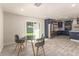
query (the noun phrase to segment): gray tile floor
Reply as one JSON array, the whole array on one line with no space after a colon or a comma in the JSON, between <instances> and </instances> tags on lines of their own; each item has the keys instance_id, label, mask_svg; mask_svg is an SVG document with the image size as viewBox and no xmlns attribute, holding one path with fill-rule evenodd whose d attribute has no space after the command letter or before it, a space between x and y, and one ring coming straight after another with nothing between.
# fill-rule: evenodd
<instances>
[{"instance_id":1,"label":"gray tile floor","mask_svg":"<svg viewBox=\"0 0 79 59\"><path fill-rule=\"evenodd\" d=\"M45 45L44 49L45 47L45 52L46 56L79 56L79 43L78 42L74 42L69 39L69 37L65 36L59 36L55 37L56 38L46 40ZM17 56L17 52L13 49L15 49L15 45L11 45L4 47L3 51L0 53L1 56ZM31 44L28 42L27 49L25 49L21 54L20 52L20 56L33 56ZM40 51L42 51L40 48L39 55L39 56L43 56L43 53Z\"/></svg>"}]
</instances>

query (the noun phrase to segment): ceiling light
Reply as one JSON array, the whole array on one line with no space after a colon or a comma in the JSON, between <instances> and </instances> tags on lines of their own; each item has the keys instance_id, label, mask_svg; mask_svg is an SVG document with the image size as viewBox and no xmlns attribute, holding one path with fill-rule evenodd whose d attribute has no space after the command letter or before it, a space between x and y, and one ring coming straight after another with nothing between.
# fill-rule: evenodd
<instances>
[{"instance_id":1,"label":"ceiling light","mask_svg":"<svg viewBox=\"0 0 79 59\"><path fill-rule=\"evenodd\" d=\"M77 4L72 4L72 7L75 7L76 5Z\"/></svg>"},{"instance_id":2,"label":"ceiling light","mask_svg":"<svg viewBox=\"0 0 79 59\"><path fill-rule=\"evenodd\" d=\"M40 3L35 3L34 5L38 7L42 4Z\"/></svg>"},{"instance_id":3,"label":"ceiling light","mask_svg":"<svg viewBox=\"0 0 79 59\"><path fill-rule=\"evenodd\" d=\"M23 7L22 9L21 7L21 11L24 11Z\"/></svg>"}]
</instances>

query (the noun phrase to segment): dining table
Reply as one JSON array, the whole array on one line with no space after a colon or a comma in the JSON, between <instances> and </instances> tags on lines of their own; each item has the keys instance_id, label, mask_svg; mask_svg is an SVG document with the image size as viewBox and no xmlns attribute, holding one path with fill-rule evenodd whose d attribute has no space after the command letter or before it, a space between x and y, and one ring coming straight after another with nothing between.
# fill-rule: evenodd
<instances>
[{"instance_id":1,"label":"dining table","mask_svg":"<svg viewBox=\"0 0 79 59\"><path fill-rule=\"evenodd\" d=\"M35 43L38 42L36 41L41 39L39 38L37 39L33 38L29 40L31 41L30 42L32 47L33 54L35 57L36 54L36 52L35 49L36 51L35 47ZM28 41L27 36L25 36L21 38L21 40L25 40L26 45L27 47L27 43Z\"/></svg>"}]
</instances>

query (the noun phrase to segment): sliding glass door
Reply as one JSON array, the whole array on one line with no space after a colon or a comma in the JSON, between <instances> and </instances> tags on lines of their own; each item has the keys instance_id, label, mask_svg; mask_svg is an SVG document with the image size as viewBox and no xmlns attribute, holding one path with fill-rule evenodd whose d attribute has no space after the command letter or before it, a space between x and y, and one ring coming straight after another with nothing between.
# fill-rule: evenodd
<instances>
[{"instance_id":1,"label":"sliding glass door","mask_svg":"<svg viewBox=\"0 0 79 59\"><path fill-rule=\"evenodd\" d=\"M27 26L27 34L26 32L27 38L28 40L33 38L33 22L29 22L25 23L27 24L26 28Z\"/></svg>"},{"instance_id":2,"label":"sliding glass door","mask_svg":"<svg viewBox=\"0 0 79 59\"><path fill-rule=\"evenodd\" d=\"M39 23L33 22L28 22L26 23L27 27L26 25L27 31L26 30L27 34L26 32L27 38L28 40L32 39L36 39L39 38L39 32L40 34L39 29L40 31L39 27Z\"/></svg>"}]
</instances>

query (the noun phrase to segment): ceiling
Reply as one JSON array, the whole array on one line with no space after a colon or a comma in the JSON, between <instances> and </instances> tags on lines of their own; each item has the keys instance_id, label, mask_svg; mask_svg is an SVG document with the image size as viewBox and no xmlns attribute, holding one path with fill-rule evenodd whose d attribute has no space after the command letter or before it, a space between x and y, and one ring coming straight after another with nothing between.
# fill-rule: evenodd
<instances>
[{"instance_id":1,"label":"ceiling","mask_svg":"<svg viewBox=\"0 0 79 59\"><path fill-rule=\"evenodd\" d=\"M43 3L38 7L33 4L35 3L25 3L27 4L23 3L3 3L5 4L1 4L4 11L13 13L25 16L37 17L42 18L71 18L78 17L79 15L79 4L78 3L72 6L72 3Z\"/></svg>"}]
</instances>

